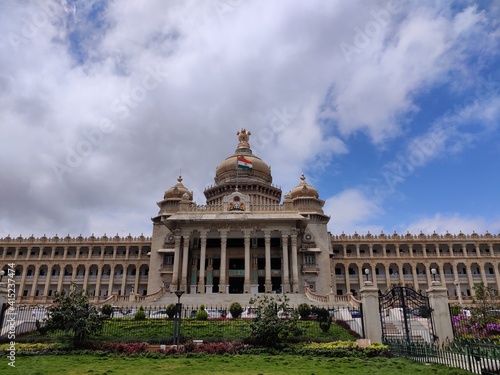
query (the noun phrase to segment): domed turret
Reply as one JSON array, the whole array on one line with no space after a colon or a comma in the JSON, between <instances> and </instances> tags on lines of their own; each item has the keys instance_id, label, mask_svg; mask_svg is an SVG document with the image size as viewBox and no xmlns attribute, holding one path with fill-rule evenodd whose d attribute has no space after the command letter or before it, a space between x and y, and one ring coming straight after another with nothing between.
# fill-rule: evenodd
<instances>
[{"instance_id":1,"label":"domed turret","mask_svg":"<svg viewBox=\"0 0 500 375\"><path fill-rule=\"evenodd\" d=\"M301 178L301 182L296 187L291 190L290 195L291 199L306 197L306 198L309 197L318 199L319 197L318 190L317 190L306 182L306 177L302 174L300 180Z\"/></svg>"},{"instance_id":2,"label":"domed turret","mask_svg":"<svg viewBox=\"0 0 500 375\"><path fill-rule=\"evenodd\" d=\"M188 194L189 200L193 200L193 195L182 183L182 178L180 175L177 180L177 184L172 187L166 191L165 190L164 199L180 199L182 198L184 194Z\"/></svg>"}]
</instances>

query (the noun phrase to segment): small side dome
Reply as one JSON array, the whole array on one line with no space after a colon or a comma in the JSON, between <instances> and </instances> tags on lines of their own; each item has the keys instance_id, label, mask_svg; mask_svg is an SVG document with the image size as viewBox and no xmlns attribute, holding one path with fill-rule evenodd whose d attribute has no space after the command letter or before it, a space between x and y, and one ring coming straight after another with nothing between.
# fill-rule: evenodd
<instances>
[{"instance_id":1,"label":"small side dome","mask_svg":"<svg viewBox=\"0 0 500 375\"><path fill-rule=\"evenodd\" d=\"M292 199L304 197L314 198L318 199L319 197L318 191L313 187L307 183L304 174L302 174L300 180L301 178L301 182L289 193Z\"/></svg>"},{"instance_id":2,"label":"small side dome","mask_svg":"<svg viewBox=\"0 0 500 375\"><path fill-rule=\"evenodd\" d=\"M172 187L166 191L164 195L164 199L170 199L174 198L180 199L182 198L184 194L188 194L189 200L193 200L193 195L182 183L182 178L180 175L177 180L177 184Z\"/></svg>"}]
</instances>

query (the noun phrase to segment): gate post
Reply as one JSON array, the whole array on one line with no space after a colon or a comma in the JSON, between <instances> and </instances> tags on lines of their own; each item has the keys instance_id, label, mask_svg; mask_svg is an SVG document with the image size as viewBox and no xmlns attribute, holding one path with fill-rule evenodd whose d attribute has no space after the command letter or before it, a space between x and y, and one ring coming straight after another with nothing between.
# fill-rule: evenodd
<instances>
[{"instance_id":1,"label":"gate post","mask_svg":"<svg viewBox=\"0 0 500 375\"><path fill-rule=\"evenodd\" d=\"M433 310L432 314L434 323L434 332L439 344L444 343L446 339L453 342L454 336L449 307L449 302L447 294L447 289L437 282L433 282L427 292L430 306Z\"/></svg>"},{"instance_id":2,"label":"gate post","mask_svg":"<svg viewBox=\"0 0 500 375\"><path fill-rule=\"evenodd\" d=\"M366 281L363 288L360 291L361 298L363 309L362 308L363 315L362 320L363 318L365 333L365 338L371 342L382 343L382 331L380 313L378 288L374 287L372 282Z\"/></svg>"}]
</instances>

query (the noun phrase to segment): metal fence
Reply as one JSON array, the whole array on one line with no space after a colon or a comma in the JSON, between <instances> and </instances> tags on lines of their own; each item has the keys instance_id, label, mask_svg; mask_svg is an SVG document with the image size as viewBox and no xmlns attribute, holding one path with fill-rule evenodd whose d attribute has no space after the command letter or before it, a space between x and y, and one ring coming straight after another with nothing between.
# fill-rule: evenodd
<instances>
[{"instance_id":1,"label":"metal fence","mask_svg":"<svg viewBox=\"0 0 500 375\"><path fill-rule=\"evenodd\" d=\"M136 305L132 307L113 307L110 318L104 321L103 329L97 334L92 336L92 340L129 342L134 341L146 342L154 344L171 344L174 333L174 320L168 306L144 307L145 320L136 320L135 315L139 309ZM184 340L199 339L208 341L229 340L242 340L250 336L251 329L250 324L255 315L255 306L244 307L240 318L234 320L226 307L205 305L205 310L208 316L208 320L197 320L196 316L200 308L196 305L182 305L182 321L181 336ZM16 342L38 342L71 341L71 334L62 330L45 334L43 321L49 316L46 307L17 307L15 311L9 311L4 320L0 333L0 342L9 342L8 335L15 326ZM331 308L327 310L333 318L346 322L354 332L358 332L362 337L361 310L340 308ZM302 338L318 338L328 340L339 339L332 336L333 328L328 332L324 333L312 314L307 320L298 320L298 325L303 330ZM288 319L294 309L290 308L285 311L277 310L277 316L283 319Z\"/></svg>"},{"instance_id":2,"label":"metal fence","mask_svg":"<svg viewBox=\"0 0 500 375\"><path fill-rule=\"evenodd\" d=\"M458 368L464 369L476 374L491 375L500 374L500 349L498 345L493 342L485 340L479 340L474 342L457 340L450 344L439 346L423 343L409 343L405 340L390 340L385 342L390 348L393 355L407 358L424 363L435 363Z\"/></svg>"}]
</instances>

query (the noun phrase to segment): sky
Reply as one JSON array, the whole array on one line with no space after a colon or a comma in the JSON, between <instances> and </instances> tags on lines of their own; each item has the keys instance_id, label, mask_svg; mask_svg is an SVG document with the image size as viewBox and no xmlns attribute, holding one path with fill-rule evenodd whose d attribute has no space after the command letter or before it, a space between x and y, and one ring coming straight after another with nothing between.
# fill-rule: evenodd
<instances>
[{"instance_id":1,"label":"sky","mask_svg":"<svg viewBox=\"0 0 500 375\"><path fill-rule=\"evenodd\" d=\"M65 1L61 0L31 1L2 0L0 28L0 236L26 236L152 235L152 219L158 212L157 203L180 175L198 204L205 204L204 189L212 184L216 166L236 150L237 130L250 129L252 151L272 167L273 183L287 193L299 183L302 172L324 200L324 212L331 217L328 227L333 234L397 233L500 233L500 1L215 0L199 1Z\"/></svg>"}]
</instances>

